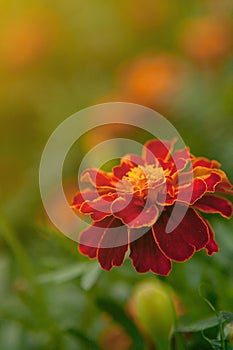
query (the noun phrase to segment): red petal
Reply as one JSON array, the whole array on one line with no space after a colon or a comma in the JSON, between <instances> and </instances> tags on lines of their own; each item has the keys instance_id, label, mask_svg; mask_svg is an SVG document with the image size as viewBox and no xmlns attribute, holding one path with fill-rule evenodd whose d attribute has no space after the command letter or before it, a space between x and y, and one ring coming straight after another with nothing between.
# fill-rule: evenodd
<instances>
[{"instance_id":1,"label":"red petal","mask_svg":"<svg viewBox=\"0 0 233 350\"><path fill-rule=\"evenodd\" d=\"M94 223L81 233L79 237L79 250L82 254L86 255L90 258L95 258L97 254L97 248L101 239L102 235L104 234L105 228L106 226L107 228L110 223L111 225L112 218L109 218L109 217L99 222L95 223Z\"/></svg>"},{"instance_id":2,"label":"red petal","mask_svg":"<svg viewBox=\"0 0 233 350\"><path fill-rule=\"evenodd\" d=\"M97 252L98 260L102 268L106 270L110 270L114 266L118 266L122 265L123 261L124 261L125 255L128 249L128 231L127 227L123 225L119 220L115 219L111 223L104 233L99 244L99 247ZM115 231L110 229L115 228Z\"/></svg>"},{"instance_id":3,"label":"red petal","mask_svg":"<svg viewBox=\"0 0 233 350\"><path fill-rule=\"evenodd\" d=\"M155 162L155 158L160 158L164 160L168 160L173 148L174 144L177 141L174 139L170 141L167 141L153 140L146 143L143 149L143 157L146 161L148 164L152 164Z\"/></svg>"},{"instance_id":4,"label":"red petal","mask_svg":"<svg viewBox=\"0 0 233 350\"><path fill-rule=\"evenodd\" d=\"M205 247L206 250L208 255L212 255L214 253L219 251L219 247L214 238L214 232L211 226L207 220L205 220L205 222L208 228L209 232L209 241Z\"/></svg>"},{"instance_id":5,"label":"red petal","mask_svg":"<svg viewBox=\"0 0 233 350\"><path fill-rule=\"evenodd\" d=\"M218 168L222 165L220 163L215 160L211 160L211 161L206 158L202 157L197 157L199 158L195 158L193 162L193 167L198 167L196 166L211 168Z\"/></svg>"},{"instance_id":6,"label":"red petal","mask_svg":"<svg viewBox=\"0 0 233 350\"><path fill-rule=\"evenodd\" d=\"M121 265L124 259L126 252L128 248L128 232L126 227L121 225L123 224L120 221L115 219L112 217L108 217L103 220L99 222L95 222L84 231L80 234L79 241L79 250L82 254L86 255L91 259L97 256L101 266L108 271L112 266L117 266Z\"/></svg>"},{"instance_id":7,"label":"red petal","mask_svg":"<svg viewBox=\"0 0 233 350\"><path fill-rule=\"evenodd\" d=\"M88 190L83 192L78 192L75 196L71 205L72 208L78 210L79 210L81 205L82 205L85 200L91 200L95 199L98 195L98 192L96 191L92 191Z\"/></svg>"},{"instance_id":8,"label":"red petal","mask_svg":"<svg viewBox=\"0 0 233 350\"><path fill-rule=\"evenodd\" d=\"M101 196L91 201L87 201L82 204L80 208L80 212L83 214L91 214L91 216L94 221L98 221L111 214L111 205L113 201L117 198L117 194L115 193L110 193Z\"/></svg>"},{"instance_id":9,"label":"red petal","mask_svg":"<svg viewBox=\"0 0 233 350\"><path fill-rule=\"evenodd\" d=\"M167 177L166 178L166 186L163 186L158 193L157 200L156 198L156 203L161 206L170 205L174 204L175 200L176 202L176 197L174 187L171 179Z\"/></svg>"},{"instance_id":10,"label":"red petal","mask_svg":"<svg viewBox=\"0 0 233 350\"><path fill-rule=\"evenodd\" d=\"M151 230L150 230L142 236L136 240L130 243L130 257L136 270L141 273L146 272L150 270L157 274L164 275L168 275L171 269L171 262L161 251L158 247L156 243ZM130 230L130 235L132 241L134 235L140 236L140 230L134 230Z\"/></svg>"},{"instance_id":11,"label":"red petal","mask_svg":"<svg viewBox=\"0 0 233 350\"><path fill-rule=\"evenodd\" d=\"M195 203L195 207L200 210L206 213L218 213L224 217L229 218L232 216L233 209L232 204L231 202L224 198L218 197L214 195L206 195L196 202Z\"/></svg>"},{"instance_id":12,"label":"red petal","mask_svg":"<svg viewBox=\"0 0 233 350\"><path fill-rule=\"evenodd\" d=\"M216 185L221 181L221 176L215 173L210 173L212 174L208 177L204 179L205 182L207 186L207 191L210 192L215 192Z\"/></svg>"},{"instance_id":13,"label":"red petal","mask_svg":"<svg viewBox=\"0 0 233 350\"><path fill-rule=\"evenodd\" d=\"M197 166L193 168L194 173L194 177L198 177L205 181L205 182L207 186L207 191L210 192L214 192L215 190L216 185L221 182L222 178L223 177L219 174L219 170L213 170L206 167L203 167Z\"/></svg>"},{"instance_id":14,"label":"red petal","mask_svg":"<svg viewBox=\"0 0 233 350\"><path fill-rule=\"evenodd\" d=\"M133 163L134 166L142 165L143 166L145 165L145 161L141 156L133 154L128 154L124 156L124 159L130 161L132 163Z\"/></svg>"},{"instance_id":15,"label":"red petal","mask_svg":"<svg viewBox=\"0 0 233 350\"><path fill-rule=\"evenodd\" d=\"M113 175L112 173L107 173L101 170L92 168L90 169L88 169L83 172L81 177L81 181L90 183L95 187L106 187L115 188L115 185L117 180Z\"/></svg>"},{"instance_id":16,"label":"red petal","mask_svg":"<svg viewBox=\"0 0 233 350\"><path fill-rule=\"evenodd\" d=\"M113 172L114 176L118 178L118 179L122 179L122 177L126 175L126 173L130 171L130 169L134 167L134 163L133 165L132 162L128 161L123 159L121 162L122 163L118 166L113 167Z\"/></svg>"},{"instance_id":17,"label":"red petal","mask_svg":"<svg viewBox=\"0 0 233 350\"><path fill-rule=\"evenodd\" d=\"M159 215L159 211L155 205L151 205L148 209L143 207L141 202L137 203L138 198L134 198L126 205L127 202L126 199L121 197L115 200L112 205L112 212L114 216L122 220L128 227L133 228L139 228L145 226L152 226L155 222Z\"/></svg>"},{"instance_id":18,"label":"red petal","mask_svg":"<svg viewBox=\"0 0 233 350\"><path fill-rule=\"evenodd\" d=\"M189 208L185 216L180 224L170 233L166 233L165 231L169 217L170 211L163 212L159 220L155 224L152 229L159 247L164 253L167 257L173 260L178 261L184 261L188 259L193 255L195 251L199 250L206 246L208 242L209 238L208 229L206 225L203 221L201 217L191 208ZM175 218L174 221L175 224Z\"/></svg>"},{"instance_id":19,"label":"red petal","mask_svg":"<svg viewBox=\"0 0 233 350\"><path fill-rule=\"evenodd\" d=\"M180 159L186 159L184 160L189 161L191 158L190 151L188 147L186 147L180 150L178 150L174 152L171 159L174 161L178 161Z\"/></svg>"},{"instance_id":20,"label":"red petal","mask_svg":"<svg viewBox=\"0 0 233 350\"><path fill-rule=\"evenodd\" d=\"M224 172L220 170L218 170L218 172L221 176L222 177L222 181L216 186L215 191L219 193L225 193L231 195L233 195L233 190L232 188L233 186L229 180Z\"/></svg>"},{"instance_id":21,"label":"red petal","mask_svg":"<svg viewBox=\"0 0 233 350\"><path fill-rule=\"evenodd\" d=\"M185 169L189 165L190 170L192 170L191 165L191 156L188 148L186 146L186 148L174 152L171 157L170 160L173 164L173 168L170 173L170 175L171 175L178 171L179 172L180 172ZM186 170L187 172L187 169Z\"/></svg>"},{"instance_id":22,"label":"red petal","mask_svg":"<svg viewBox=\"0 0 233 350\"><path fill-rule=\"evenodd\" d=\"M187 205L193 204L206 193L207 189L207 186L204 180L200 178L195 178L192 185L189 185L185 187L183 185L178 188L177 191L178 201L181 202L189 204Z\"/></svg>"}]
</instances>

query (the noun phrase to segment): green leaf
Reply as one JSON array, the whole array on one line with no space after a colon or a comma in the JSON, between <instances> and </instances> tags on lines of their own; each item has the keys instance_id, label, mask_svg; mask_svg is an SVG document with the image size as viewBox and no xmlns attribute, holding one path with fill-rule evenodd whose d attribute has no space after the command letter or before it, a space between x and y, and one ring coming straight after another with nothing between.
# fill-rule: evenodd
<instances>
[{"instance_id":1,"label":"green leaf","mask_svg":"<svg viewBox=\"0 0 233 350\"><path fill-rule=\"evenodd\" d=\"M195 323L191 324L187 326L181 326L176 329L176 332L187 333L199 332L216 326L219 325L219 318L217 316L204 320L199 321Z\"/></svg>"},{"instance_id":2,"label":"green leaf","mask_svg":"<svg viewBox=\"0 0 233 350\"><path fill-rule=\"evenodd\" d=\"M133 342L132 347L132 349L137 350L141 350L145 349L145 344L144 339L137 328L134 323L127 315L122 307L117 303L111 299L101 298L97 298L96 301L97 306L103 311L107 313L112 317L114 321L120 324L131 338Z\"/></svg>"},{"instance_id":3,"label":"green leaf","mask_svg":"<svg viewBox=\"0 0 233 350\"><path fill-rule=\"evenodd\" d=\"M222 349L222 344L220 340L213 340L208 342L210 343L210 344L214 350L217 350Z\"/></svg>"},{"instance_id":4,"label":"green leaf","mask_svg":"<svg viewBox=\"0 0 233 350\"><path fill-rule=\"evenodd\" d=\"M224 347L225 350L232 350L232 346L231 345L226 343L226 340L224 344L225 345L222 344L222 341L220 340L215 340L217 339L212 340L207 338L207 337L204 336L204 339L207 340L210 345L211 345L212 349L217 350L223 350L223 347L224 345Z\"/></svg>"},{"instance_id":5,"label":"green leaf","mask_svg":"<svg viewBox=\"0 0 233 350\"><path fill-rule=\"evenodd\" d=\"M227 312L223 311L222 313L221 311L221 317L228 323L229 323L233 322L233 313L229 312Z\"/></svg>"},{"instance_id":6,"label":"green leaf","mask_svg":"<svg viewBox=\"0 0 233 350\"><path fill-rule=\"evenodd\" d=\"M233 313L224 311L220 313L219 317L216 316L208 319L199 321L195 323L191 324L187 326L186 325L182 326L179 326L176 330L176 332L187 333L199 332L204 330L207 329L212 328L222 323L226 322L228 323L233 322Z\"/></svg>"},{"instance_id":7,"label":"green leaf","mask_svg":"<svg viewBox=\"0 0 233 350\"><path fill-rule=\"evenodd\" d=\"M57 284L63 283L76 278L80 276L86 271L87 265L86 263L78 263L80 264L71 265L57 271L53 271L45 274L41 274L38 278L38 281L40 284L44 284L52 282L53 283L59 283Z\"/></svg>"},{"instance_id":8,"label":"green leaf","mask_svg":"<svg viewBox=\"0 0 233 350\"><path fill-rule=\"evenodd\" d=\"M80 283L81 287L86 291L90 289L91 289L96 282L100 275L102 271L98 264L94 263L96 264L90 264L81 278Z\"/></svg>"}]
</instances>

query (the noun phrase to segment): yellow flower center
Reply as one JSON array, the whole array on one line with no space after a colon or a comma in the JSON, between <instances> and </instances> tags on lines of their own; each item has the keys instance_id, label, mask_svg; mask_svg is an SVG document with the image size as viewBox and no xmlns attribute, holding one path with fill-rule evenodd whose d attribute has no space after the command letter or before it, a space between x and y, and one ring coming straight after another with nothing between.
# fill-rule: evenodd
<instances>
[{"instance_id":1,"label":"yellow flower center","mask_svg":"<svg viewBox=\"0 0 233 350\"><path fill-rule=\"evenodd\" d=\"M163 170L160 166L156 165L149 165L143 166L139 165L139 166L133 168L128 172L126 174L123 178L123 180L125 180L129 181L133 188L133 192L139 191L141 195L144 189L145 190L149 188L154 188L161 184L165 182L165 179Z\"/></svg>"}]
</instances>

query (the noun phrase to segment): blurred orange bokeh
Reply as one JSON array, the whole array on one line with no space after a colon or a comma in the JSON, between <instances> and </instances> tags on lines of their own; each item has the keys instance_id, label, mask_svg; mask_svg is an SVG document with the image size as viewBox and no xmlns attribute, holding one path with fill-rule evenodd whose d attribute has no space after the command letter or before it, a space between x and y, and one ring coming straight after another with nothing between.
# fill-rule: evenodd
<instances>
[{"instance_id":1,"label":"blurred orange bokeh","mask_svg":"<svg viewBox=\"0 0 233 350\"><path fill-rule=\"evenodd\" d=\"M12 18L4 24L0 34L1 40L1 49L0 58L2 65L6 67L9 70L20 70L37 63L49 55L54 49L58 43L59 21L55 13L49 11L44 9L39 11L32 11L21 14L15 18Z\"/></svg>"},{"instance_id":2,"label":"blurred orange bokeh","mask_svg":"<svg viewBox=\"0 0 233 350\"><path fill-rule=\"evenodd\" d=\"M187 67L183 60L174 55L166 53L161 53L155 54L145 54L129 62L121 69L119 77L119 89L126 100L148 106L162 112L172 107L178 95L184 87L187 76Z\"/></svg>"},{"instance_id":3,"label":"blurred orange bokeh","mask_svg":"<svg viewBox=\"0 0 233 350\"><path fill-rule=\"evenodd\" d=\"M172 8L171 3L167 0L162 1L156 0L139 0L135 1L133 0L124 1L122 5L122 15L127 23L131 27L135 30L151 30L155 28L159 27L164 24L168 21L172 14Z\"/></svg>"},{"instance_id":4,"label":"blurred orange bokeh","mask_svg":"<svg viewBox=\"0 0 233 350\"><path fill-rule=\"evenodd\" d=\"M104 330L100 337L100 341L101 347L104 350L110 350L108 349L115 350L127 350L131 348L132 342L128 335L127 334L122 327L116 324L113 324Z\"/></svg>"},{"instance_id":5,"label":"blurred orange bokeh","mask_svg":"<svg viewBox=\"0 0 233 350\"><path fill-rule=\"evenodd\" d=\"M232 39L233 29L232 23L227 19L214 17L215 16L206 16L202 17L198 17L187 21L182 29L180 40L180 45L184 52L193 59L197 62L203 64L215 64L219 62L225 58L232 51L233 47L233 43Z\"/></svg>"}]
</instances>

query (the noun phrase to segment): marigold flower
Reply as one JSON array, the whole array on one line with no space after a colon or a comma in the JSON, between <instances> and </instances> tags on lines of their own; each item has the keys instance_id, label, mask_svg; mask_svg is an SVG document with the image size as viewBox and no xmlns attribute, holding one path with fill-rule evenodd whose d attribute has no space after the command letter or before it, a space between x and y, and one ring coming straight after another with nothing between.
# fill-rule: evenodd
<instances>
[{"instance_id":1,"label":"marigold flower","mask_svg":"<svg viewBox=\"0 0 233 350\"><path fill-rule=\"evenodd\" d=\"M150 270L157 274L166 275L171 271L172 261L182 262L191 258L194 253L204 248L209 256L220 249L215 241L213 229L207 220L201 217L201 212L213 214L217 213L226 218L230 218L233 210L231 202L219 195L224 194L233 195L232 186L224 172L220 169L220 165L217 161L199 157L195 157L190 153L188 148L172 151L176 140L166 141L153 140L146 143L141 156L131 154L124 157L118 166L113 167L112 172L105 172L101 170L91 168L83 172L81 180L87 183L87 188L76 195L72 204L72 208L85 215L90 215L93 223L79 235L79 249L81 253L92 259L97 258L102 268L109 271L113 266L119 266L124 262L126 251L130 249L130 257L136 270L142 273ZM175 224L178 219L173 213L176 207L179 213L183 211L183 218L179 224ZM167 233L166 229L170 219L174 221L172 232Z\"/></svg>"}]
</instances>

